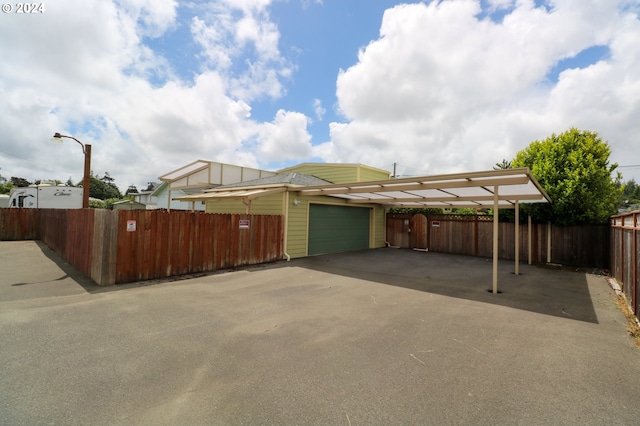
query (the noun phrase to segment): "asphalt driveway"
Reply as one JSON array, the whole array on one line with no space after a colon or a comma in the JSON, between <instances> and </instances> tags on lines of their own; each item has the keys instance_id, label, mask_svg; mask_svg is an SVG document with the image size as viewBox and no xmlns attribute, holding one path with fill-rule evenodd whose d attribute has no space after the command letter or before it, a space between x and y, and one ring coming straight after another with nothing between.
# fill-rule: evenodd
<instances>
[{"instance_id":1,"label":"asphalt driveway","mask_svg":"<svg viewBox=\"0 0 640 426\"><path fill-rule=\"evenodd\" d=\"M615 304L615 296L603 276L521 265L521 276L514 276L511 262L500 262L500 294L491 294L491 262L480 258L388 249L307 258L171 282L99 288L81 276L42 244L35 242L0 242L0 424L368 424L637 424L640 413L639 401L640 351L626 332L626 320Z\"/></svg>"}]
</instances>

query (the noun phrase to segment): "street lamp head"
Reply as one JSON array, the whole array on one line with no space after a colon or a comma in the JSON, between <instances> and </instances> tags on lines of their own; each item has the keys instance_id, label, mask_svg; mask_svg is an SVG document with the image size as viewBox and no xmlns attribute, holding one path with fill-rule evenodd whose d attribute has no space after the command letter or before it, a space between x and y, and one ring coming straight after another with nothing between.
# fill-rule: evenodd
<instances>
[{"instance_id":1,"label":"street lamp head","mask_svg":"<svg viewBox=\"0 0 640 426\"><path fill-rule=\"evenodd\" d=\"M51 137L51 141L59 143L63 143L62 136L60 133L56 132L52 138Z\"/></svg>"}]
</instances>

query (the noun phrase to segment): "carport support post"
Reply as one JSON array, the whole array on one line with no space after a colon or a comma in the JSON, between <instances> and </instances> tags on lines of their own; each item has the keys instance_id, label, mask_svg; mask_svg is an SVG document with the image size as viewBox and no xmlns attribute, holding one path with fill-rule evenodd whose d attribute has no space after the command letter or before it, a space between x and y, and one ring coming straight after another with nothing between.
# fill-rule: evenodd
<instances>
[{"instance_id":1,"label":"carport support post","mask_svg":"<svg viewBox=\"0 0 640 426\"><path fill-rule=\"evenodd\" d=\"M498 289L498 235L499 231L498 210L498 200L499 196L498 193L499 187L494 185L494 189L493 222L493 293L497 295Z\"/></svg>"},{"instance_id":2,"label":"carport support post","mask_svg":"<svg viewBox=\"0 0 640 426\"><path fill-rule=\"evenodd\" d=\"M520 233L519 209L519 202L517 199L515 202L515 275L519 275L519 263Z\"/></svg>"}]
</instances>

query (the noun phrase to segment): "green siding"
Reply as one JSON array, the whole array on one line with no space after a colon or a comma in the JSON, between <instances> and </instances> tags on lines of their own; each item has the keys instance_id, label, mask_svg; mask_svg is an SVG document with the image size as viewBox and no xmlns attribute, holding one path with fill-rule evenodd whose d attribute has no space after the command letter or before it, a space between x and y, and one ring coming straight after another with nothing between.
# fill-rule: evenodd
<instances>
[{"instance_id":1,"label":"green siding","mask_svg":"<svg viewBox=\"0 0 640 426\"><path fill-rule=\"evenodd\" d=\"M374 230L373 241L373 248L385 247L386 235L386 216L385 209L379 206L374 208L374 222L373 226Z\"/></svg>"},{"instance_id":2,"label":"green siding","mask_svg":"<svg viewBox=\"0 0 640 426\"><path fill-rule=\"evenodd\" d=\"M288 231L287 246L286 251L292 258L307 257L307 235L308 211L309 201L321 199L330 201L329 197L300 197L295 193L291 193L289 203ZM297 205L293 204L296 199L300 203Z\"/></svg>"},{"instance_id":3,"label":"green siding","mask_svg":"<svg viewBox=\"0 0 640 426\"><path fill-rule=\"evenodd\" d=\"M334 164L312 163L306 163L299 165L281 170L280 172L297 172L315 176L333 183L347 183L376 180L386 180L390 178L390 173L386 171L358 164Z\"/></svg>"},{"instance_id":4,"label":"green siding","mask_svg":"<svg viewBox=\"0 0 640 426\"><path fill-rule=\"evenodd\" d=\"M259 198L251 202L251 213L254 214L277 215L284 215L284 193L279 193Z\"/></svg>"},{"instance_id":5,"label":"green siding","mask_svg":"<svg viewBox=\"0 0 640 426\"><path fill-rule=\"evenodd\" d=\"M334 183L339 183L356 182L357 178L357 167L353 166L340 166L316 164L304 164L302 165L292 167L285 170L289 171L293 171L314 176L328 181Z\"/></svg>"},{"instance_id":6,"label":"green siding","mask_svg":"<svg viewBox=\"0 0 640 426\"><path fill-rule=\"evenodd\" d=\"M370 245L370 213L371 209L367 208L334 205L312 204L309 209L309 255L367 249Z\"/></svg>"},{"instance_id":7,"label":"green siding","mask_svg":"<svg viewBox=\"0 0 640 426\"><path fill-rule=\"evenodd\" d=\"M370 168L362 166L360 169L360 175L358 180L359 182L368 181L386 180L390 179L390 173L388 172Z\"/></svg>"},{"instance_id":8,"label":"green siding","mask_svg":"<svg viewBox=\"0 0 640 426\"><path fill-rule=\"evenodd\" d=\"M246 213L246 206L239 200L218 200L214 201L206 201L206 212L209 213L234 214L242 214Z\"/></svg>"},{"instance_id":9,"label":"green siding","mask_svg":"<svg viewBox=\"0 0 640 426\"><path fill-rule=\"evenodd\" d=\"M283 205L284 207L284 193L280 193L258 198L251 201L250 210L250 214L280 215L284 214ZM243 214L246 212L246 205L240 200L222 200L218 201L208 201L206 205L206 213L220 213Z\"/></svg>"}]
</instances>

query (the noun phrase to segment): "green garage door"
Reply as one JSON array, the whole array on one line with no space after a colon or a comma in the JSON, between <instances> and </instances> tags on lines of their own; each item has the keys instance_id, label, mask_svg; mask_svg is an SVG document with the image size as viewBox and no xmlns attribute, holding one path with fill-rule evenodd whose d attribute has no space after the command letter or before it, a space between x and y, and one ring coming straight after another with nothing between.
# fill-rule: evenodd
<instances>
[{"instance_id":1,"label":"green garage door","mask_svg":"<svg viewBox=\"0 0 640 426\"><path fill-rule=\"evenodd\" d=\"M369 248L370 208L349 207L332 205L311 204L309 215L309 255L357 250Z\"/></svg>"}]
</instances>

